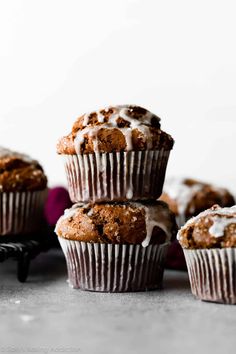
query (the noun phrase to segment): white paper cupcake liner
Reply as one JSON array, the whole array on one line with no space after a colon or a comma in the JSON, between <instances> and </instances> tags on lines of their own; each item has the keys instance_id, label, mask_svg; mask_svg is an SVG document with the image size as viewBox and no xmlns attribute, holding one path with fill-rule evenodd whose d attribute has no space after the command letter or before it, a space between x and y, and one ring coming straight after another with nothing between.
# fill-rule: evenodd
<instances>
[{"instance_id":1,"label":"white paper cupcake liner","mask_svg":"<svg viewBox=\"0 0 236 354\"><path fill-rule=\"evenodd\" d=\"M236 248L226 248L224 249L204 249L184 250L184 254L186 259L192 292L196 297L202 300L230 304L236 304Z\"/></svg>"},{"instance_id":2,"label":"white paper cupcake liner","mask_svg":"<svg viewBox=\"0 0 236 354\"><path fill-rule=\"evenodd\" d=\"M170 151L158 150L156 151L137 151L106 153L98 153L79 155L63 155L64 159L70 197L73 202L83 202L114 201L156 199L161 195L165 176L166 168Z\"/></svg>"},{"instance_id":3,"label":"white paper cupcake liner","mask_svg":"<svg viewBox=\"0 0 236 354\"><path fill-rule=\"evenodd\" d=\"M0 193L0 236L9 235L9 234L13 235L27 233L37 230L39 228L42 221L44 204L47 196L47 189L42 191L35 191L13 192L4 192Z\"/></svg>"},{"instance_id":4,"label":"white paper cupcake liner","mask_svg":"<svg viewBox=\"0 0 236 354\"><path fill-rule=\"evenodd\" d=\"M162 288L162 283L165 257L169 244L157 245L150 245L145 248L140 245L126 245L112 244L88 243L77 241L68 240L58 237L66 259L68 272L69 284L74 288L78 288L85 290L103 292L118 292L141 291Z\"/></svg>"}]
</instances>

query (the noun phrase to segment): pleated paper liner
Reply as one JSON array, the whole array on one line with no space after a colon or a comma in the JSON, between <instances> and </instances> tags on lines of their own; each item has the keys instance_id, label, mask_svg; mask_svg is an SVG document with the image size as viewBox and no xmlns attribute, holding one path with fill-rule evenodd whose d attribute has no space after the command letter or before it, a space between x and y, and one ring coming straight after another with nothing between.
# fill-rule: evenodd
<instances>
[{"instance_id":1,"label":"pleated paper liner","mask_svg":"<svg viewBox=\"0 0 236 354\"><path fill-rule=\"evenodd\" d=\"M44 205L47 195L47 189L42 191L35 191L13 192L4 192L0 193L0 236L11 234L12 235L21 234L31 232L38 229L42 221L43 215L43 209Z\"/></svg>"},{"instance_id":2,"label":"pleated paper liner","mask_svg":"<svg viewBox=\"0 0 236 354\"><path fill-rule=\"evenodd\" d=\"M59 241L64 252L67 264L69 283L73 288L78 288L85 290L103 292L120 292L143 291L161 288L162 284L164 268L164 261L169 243L158 245L150 245L145 248L141 245L126 245L112 244L88 243L77 241L67 240L59 237Z\"/></svg>"},{"instance_id":3,"label":"pleated paper liner","mask_svg":"<svg viewBox=\"0 0 236 354\"><path fill-rule=\"evenodd\" d=\"M70 197L73 202L86 202L91 201L95 202L102 201L113 201L136 200L156 199L161 196L165 176L166 168L170 151L158 150L154 151L135 151L107 153L98 153L79 155L63 155L64 159Z\"/></svg>"},{"instance_id":4,"label":"pleated paper liner","mask_svg":"<svg viewBox=\"0 0 236 354\"><path fill-rule=\"evenodd\" d=\"M236 248L225 248L223 249L197 249L191 250L185 249L184 252L187 264L190 281L192 292L199 299L207 301L229 304L236 304Z\"/></svg>"}]
</instances>

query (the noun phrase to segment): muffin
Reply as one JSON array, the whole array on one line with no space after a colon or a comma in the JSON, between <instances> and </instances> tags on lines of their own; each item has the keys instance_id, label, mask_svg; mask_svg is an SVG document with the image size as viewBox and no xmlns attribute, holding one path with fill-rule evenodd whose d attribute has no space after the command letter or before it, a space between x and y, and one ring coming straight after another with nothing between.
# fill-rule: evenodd
<instances>
[{"instance_id":1,"label":"muffin","mask_svg":"<svg viewBox=\"0 0 236 354\"><path fill-rule=\"evenodd\" d=\"M229 208L220 208L217 204L211 208L190 219L180 230L178 234L178 239L184 250L184 254L186 259L190 280L192 292L196 297L202 300L231 304L236 303L236 210L236 206Z\"/></svg>"},{"instance_id":2,"label":"muffin","mask_svg":"<svg viewBox=\"0 0 236 354\"><path fill-rule=\"evenodd\" d=\"M166 180L164 185L163 192L160 199L167 203L176 216L177 222L180 228L190 218L197 215L201 212L207 209L212 207L215 203L223 207L229 207L234 205L235 203L234 197L232 195L227 189L217 187L211 184L206 183L196 180L188 178L183 179L179 178L171 178Z\"/></svg>"},{"instance_id":3,"label":"muffin","mask_svg":"<svg viewBox=\"0 0 236 354\"><path fill-rule=\"evenodd\" d=\"M23 234L37 230L41 225L43 214L43 208L47 193L47 179L42 168L37 161L31 159L29 156L22 154L0 147L0 235L12 235Z\"/></svg>"},{"instance_id":4,"label":"muffin","mask_svg":"<svg viewBox=\"0 0 236 354\"><path fill-rule=\"evenodd\" d=\"M58 220L55 231L58 237L66 259L68 271L69 283L73 288L80 288L84 290L108 292L114 292L137 291L160 288L162 286L163 266L168 245L176 237L177 227L174 215L164 202L154 202L150 204L129 202L121 203L81 204L75 204L71 209L67 209L62 217Z\"/></svg>"},{"instance_id":5,"label":"muffin","mask_svg":"<svg viewBox=\"0 0 236 354\"><path fill-rule=\"evenodd\" d=\"M160 200L165 201L176 216L176 220L179 227L183 226L188 219L209 208L216 204L218 204L223 207L229 207L235 204L234 198L228 190L223 188L220 188L210 184L187 178L183 179L179 178L171 178L166 180ZM183 252L181 247L176 240L170 247L168 251L166 264L167 268L185 270L186 268L186 264Z\"/></svg>"},{"instance_id":6,"label":"muffin","mask_svg":"<svg viewBox=\"0 0 236 354\"><path fill-rule=\"evenodd\" d=\"M77 119L73 126L70 134L60 139L57 145L57 152L64 157L65 167L68 182L70 197L73 202L100 202L157 199L161 195L169 154L174 142L171 136L160 130L160 118L143 108L129 105L121 105L107 108L83 115Z\"/></svg>"}]
</instances>

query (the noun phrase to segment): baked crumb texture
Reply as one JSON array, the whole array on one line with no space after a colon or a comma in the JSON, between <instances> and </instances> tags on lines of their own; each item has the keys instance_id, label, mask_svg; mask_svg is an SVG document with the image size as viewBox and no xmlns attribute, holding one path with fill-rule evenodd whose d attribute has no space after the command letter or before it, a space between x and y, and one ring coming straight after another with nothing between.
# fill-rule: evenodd
<instances>
[{"instance_id":1,"label":"baked crumb texture","mask_svg":"<svg viewBox=\"0 0 236 354\"><path fill-rule=\"evenodd\" d=\"M37 191L44 190L47 186L47 178L44 173L43 169L37 161L30 158L29 156L22 154L0 147L0 192L28 191Z\"/></svg>"},{"instance_id":2,"label":"baked crumb texture","mask_svg":"<svg viewBox=\"0 0 236 354\"><path fill-rule=\"evenodd\" d=\"M236 247L236 206L229 208L222 208L215 204L212 208L205 211L201 213L197 216L190 219L180 230L177 237L182 247L186 249L196 249L219 248L223 248Z\"/></svg>"},{"instance_id":3,"label":"baked crumb texture","mask_svg":"<svg viewBox=\"0 0 236 354\"><path fill-rule=\"evenodd\" d=\"M61 138L57 145L57 150L58 154L66 154L70 155L77 154L88 154L96 152L111 152L132 151L157 150L161 148L164 150L171 150L174 142L171 136L160 129L160 118L142 107L129 105L122 105L107 108L83 115L77 119L73 126L70 134Z\"/></svg>"},{"instance_id":4,"label":"baked crumb texture","mask_svg":"<svg viewBox=\"0 0 236 354\"><path fill-rule=\"evenodd\" d=\"M57 236L70 240L74 240L86 242L97 243L126 244L142 244L144 247L150 244L162 244L174 239L177 231L177 227L174 214L170 212L168 207L164 202L140 203L129 202L125 203L88 204L75 204L71 209L67 209L64 214L57 223L56 230Z\"/></svg>"}]
</instances>

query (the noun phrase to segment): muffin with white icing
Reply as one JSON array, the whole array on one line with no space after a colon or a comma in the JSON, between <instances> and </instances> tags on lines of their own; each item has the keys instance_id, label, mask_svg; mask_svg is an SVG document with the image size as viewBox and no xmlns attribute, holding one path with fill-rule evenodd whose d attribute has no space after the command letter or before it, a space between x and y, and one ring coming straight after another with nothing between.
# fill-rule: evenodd
<instances>
[{"instance_id":1,"label":"muffin with white icing","mask_svg":"<svg viewBox=\"0 0 236 354\"><path fill-rule=\"evenodd\" d=\"M28 156L2 147L0 147L0 235L12 235L28 233L39 229L42 223L44 203L47 195L47 179L42 168L39 163Z\"/></svg>"},{"instance_id":2,"label":"muffin with white icing","mask_svg":"<svg viewBox=\"0 0 236 354\"><path fill-rule=\"evenodd\" d=\"M211 208L190 219L180 230L177 237L183 249L187 264L192 291L195 296L203 300L223 303L236 304L236 211L236 206L229 208L220 208L217 204Z\"/></svg>"},{"instance_id":3,"label":"muffin with white icing","mask_svg":"<svg viewBox=\"0 0 236 354\"><path fill-rule=\"evenodd\" d=\"M64 157L71 201L94 202L156 199L161 195L169 154L174 142L171 136L160 129L160 118L143 108L136 106L125 105L110 107L83 115L77 119L73 126L70 134L60 139L57 145L57 152Z\"/></svg>"},{"instance_id":4,"label":"muffin with white icing","mask_svg":"<svg viewBox=\"0 0 236 354\"><path fill-rule=\"evenodd\" d=\"M227 189L223 188L207 183L193 179L187 178L178 178L174 177L172 178L166 179L163 190L163 193L160 199L166 202L169 206L171 210L175 213L178 225L180 227L190 218L209 208L211 208L214 204L218 204L222 207L229 207L234 205L235 201L233 195Z\"/></svg>"},{"instance_id":5,"label":"muffin with white icing","mask_svg":"<svg viewBox=\"0 0 236 354\"><path fill-rule=\"evenodd\" d=\"M161 287L163 275L163 266L168 245L176 237L177 227L174 215L165 203L161 202L145 203L125 202L123 203L75 204L71 209L66 210L64 215L58 221L55 229L66 258L70 285L75 288L80 288L84 290L113 292L136 291L152 289Z\"/></svg>"},{"instance_id":6,"label":"muffin with white icing","mask_svg":"<svg viewBox=\"0 0 236 354\"><path fill-rule=\"evenodd\" d=\"M183 178L171 177L173 178L166 179L163 190L163 194L159 198L167 203L176 216L176 220L179 227L183 226L187 220L205 210L212 207L215 203L223 207L229 207L235 204L235 201L233 196L227 189L218 187L211 184L188 178ZM173 269L186 269L185 259L181 248L177 241L175 241L168 250L167 261L167 267Z\"/></svg>"}]
</instances>

